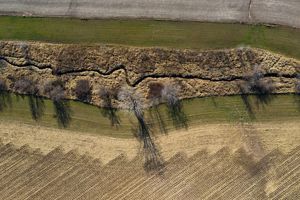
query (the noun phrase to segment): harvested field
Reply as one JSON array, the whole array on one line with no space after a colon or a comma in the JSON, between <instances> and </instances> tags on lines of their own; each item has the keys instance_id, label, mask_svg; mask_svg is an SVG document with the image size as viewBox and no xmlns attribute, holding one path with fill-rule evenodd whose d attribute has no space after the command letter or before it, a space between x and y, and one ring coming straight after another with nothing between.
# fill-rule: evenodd
<instances>
[{"instance_id":1,"label":"harvested field","mask_svg":"<svg viewBox=\"0 0 300 200\"><path fill-rule=\"evenodd\" d=\"M129 161L124 155L116 158L106 164L85 155L80 155L75 151L64 153L62 149L57 148L45 155L26 146L17 149L13 144L1 144L0 167L6 170L1 170L0 197L7 200L28 199L137 199L234 199L296 199L300 195L299 158L300 151L298 147L285 154L275 149L258 161L254 161L251 156L241 149L233 153L227 148L221 149L214 154L210 154L205 151L200 151L189 158L183 153L178 153L166 161L164 169L161 173L146 174L141 165L141 160L140 156Z\"/></svg>"}]
</instances>

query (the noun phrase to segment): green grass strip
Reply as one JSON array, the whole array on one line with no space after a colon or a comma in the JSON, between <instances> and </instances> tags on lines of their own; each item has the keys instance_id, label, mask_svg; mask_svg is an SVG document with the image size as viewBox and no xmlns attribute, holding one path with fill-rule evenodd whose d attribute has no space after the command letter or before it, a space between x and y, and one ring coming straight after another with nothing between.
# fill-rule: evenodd
<instances>
[{"instance_id":1,"label":"green grass strip","mask_svg":"<svg viewBox=\"0 0 300 200\"><path fill-rule=\"evenodd\" d=\"M300 30L286 27L268 27L261 25L228 24L218 23L184 22L146 20L86 20L63 18L44 18L14 17L2 16L0 19L0 40L15 40L42 41L60 43L90 43L112 44L145 47L164 47L173 48L206 49L231 48L242 46L251 46L266 49L292 57L300 59Z\"/></svg>"}]
</instances>

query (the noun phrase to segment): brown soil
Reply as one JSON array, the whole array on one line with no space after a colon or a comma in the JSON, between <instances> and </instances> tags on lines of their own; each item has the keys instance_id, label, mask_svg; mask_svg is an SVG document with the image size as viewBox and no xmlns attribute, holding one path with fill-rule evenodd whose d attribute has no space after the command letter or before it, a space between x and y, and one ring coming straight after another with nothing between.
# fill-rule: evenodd
<instances>
[{"instance_id":1,"label":"brown soil","mask_svg":"<svg viewBox=\"0 0 300 200\"><path fill-rule=\"evenodd\" d=\"M287 154L282 153L278 148L256 161L242 148L233 153L227 148L222 148L213 154L209 154L205 151L200 151L188 158L184 153L178 153L165 162L163 169L159 172L146 173L142 166L140 155L129 161L125 156L119 156L106 164L102 164L98 160L86 155L81 155L74 151L65 152L57 148L45 155L26 145L20 148L13 145L0 143L1 156L0 161L0 198L8 200L41 199L76 199L80 200L117 199L152 200L185 199L189 200L198 199L219 199L223 200L234 199L298 199L300 192L300 162L299 158L300 152L299 146Z\"/></svg>"}]
</instances>

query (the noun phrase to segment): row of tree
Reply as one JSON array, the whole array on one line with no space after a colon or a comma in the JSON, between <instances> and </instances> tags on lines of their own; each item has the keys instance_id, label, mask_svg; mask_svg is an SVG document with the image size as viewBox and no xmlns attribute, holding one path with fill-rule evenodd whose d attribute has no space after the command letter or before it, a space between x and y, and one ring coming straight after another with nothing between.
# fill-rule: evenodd
<instances>
[{"instance_id":1,"label":"row of tree","mask_svg":"<svg viewBox=\"0 0 300 200\"><path fill-rule=\"evenodd\" d=\"M103 100L104 115L109 118L112 126L117 126L121 123L117 114L117 110L113 105L113 100L118 100L122 108L126 109L133 114L137 121L137 127L134 128L135 132L135 135L142 144L145 158L145 169L150 171L159 169L159 172L163 167L163 160L160 154L151 134L151 125L145 120L145 110L146 106L141 94L131 87L124 87L118 90L102 87L98 92L99 97ZM24 98L24 95L27 95L29 99L29 105L33 120L39 120L44 113L44 109L45 107L43 99L39 97L40 92L47 95L53 102L57 120L60 125L65 128L68 126L71 120L71 111L69 103L65 100L66 96L65 86L63 80L50 80L43 85L43 87L38 88L36 84L31 80L25 77L22 77L13 83L13 89L20 97ZM178 124L183 123L185 128L187 127L186 118L182 110L182 106L178 96L179 88L174 85L165 85L160 84L159 88L150 87L150 100L156 108L162 101L166 100L170 115L174 119L174 123L178 128ZM74 89L74 93L80 101L90 102L91 98L91 92L92 88L88 80L78 80ZM4 80L0 80L1 101L0 105L0 109L2 109L11 101L3 98L11 97L7 91L8 88Z\"/></svg>"},{"instance_id":2,"label":"row of tree","mask_svg":"<svg viewBox=\"0 0 300 200\"><path fill-rule=\"evenodd\" d=\"M134 87L123 87L119 89L105 87L101 87L98 92L98 97L103 101L103 113L111 122L111 126L117 126L121 123L117 114L117 110L114 105L114 100L118 101L121 108L126 109L133 114L137 121L137 127L134 128L136 136L142 145L145 158L145 168L150 171L155 170L161 171L164 162L156 144L153 139L151 124L145 119L145 108L147 107L141 94ZM71 120L71 110L68 101L66 101L66 89L63 81L59 79L55 80L50 80L43 85L42 89L38 87L33 81L25 77L22 77L13 83L13 90L17 93L24 95L29 95L29 105L33 119L37 120L44 114L44 104L43 99L38 97L41 92L49 97L53 102L58 123L63 127L68 127ZM187 128L187 118L183 111L182 103L179 98L180 88L177 84L163 84L159 82L154 82L149 84L149 92L147 96L148 100L153 108L155 116L157 118L162 132L167 132L164 123L158 109L158 105L163 102L166 102L169 114L176 128ZM274 85L271 80L265 79L263 70L259 67L255 67L251 73L244 77L244 81L239 86L242 98L250 116L255 117L251 103L249 101L249 94L256 93L257 105L264 105L269 103L272 99L271 93L274 91ZM79 101L90 102L92 97L92 88L90 82L85 79L77 81L73 92ZM4 81L0 79L0 110L10 105L10 100L9 95L4 95L7 91L8 87ZM300 95L300 77L298 77L295 86L296 93Z\"/></svg>"}]
</instances>

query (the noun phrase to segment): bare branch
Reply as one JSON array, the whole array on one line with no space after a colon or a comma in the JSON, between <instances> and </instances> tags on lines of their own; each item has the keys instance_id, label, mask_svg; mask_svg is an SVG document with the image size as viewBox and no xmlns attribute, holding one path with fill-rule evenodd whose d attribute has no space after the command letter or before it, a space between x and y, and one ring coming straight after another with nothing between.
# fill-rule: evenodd
<instances>
[{"instance_id":1,"label":"bare branch","mask_svg":"<svg viewBox=\"0 0 300 200\"><path fill-rule=\"evenodd\" d=\"M88 102L91 100L91 89L92 89L90 85L90 82L88 80L84 79L80 80L78 80L76 84L75 90L75 94L79 100L83 101Z\"/></svg>"}]
</instances>

